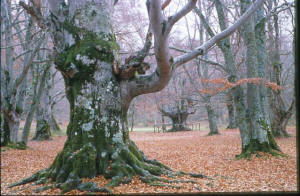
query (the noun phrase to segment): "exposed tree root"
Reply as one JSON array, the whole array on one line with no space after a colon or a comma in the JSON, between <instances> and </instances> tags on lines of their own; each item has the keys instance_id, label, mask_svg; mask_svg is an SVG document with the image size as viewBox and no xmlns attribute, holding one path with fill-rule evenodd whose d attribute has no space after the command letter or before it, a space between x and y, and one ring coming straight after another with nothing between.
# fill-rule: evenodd
<instances>
[{"instance_id":1,"label":"exposed tree root","mask_svg":"<svg viewBox=\"0 0 300 196\"><path fill-rule=\"evenodd\" d=\"M94 155L92 146L84 146L75 152L66 152L65 148L56 158L52 165L47 169L39 171L31 176L9 186L10 188L12 187L34 182L34 185L43 184L53 181L55 184L37 188L34 192L41 192L56 187L61 189L63 194L76 188L81 191L96 192L101 192L112 193L111 188L119 185L128 183L132 180L133 176L138 176L142 182L150 184L152 186L164 186L176 188L180 188L180 186L171 185L168 183L196 183L196 180L182 180L176 179L176 177L186 175L196 178L209 178L201 174L191 173L179 171L180 172L175 172L168 167L156 160L149 160L138 148L131 140L128 145L119 147L108 156L104 153L101 154L101 158L97 162L98 171L91 164L96 164L96 157ZM103 187L99 187L94 183L90 182L82 183L81 177L92 177L103 174L105 178L109 178L111 179L109 183ZM170 180L160 176L165 175L169 178L174 178ZM96 171L96 174L90 171ZM84 164L81 162L85 161Z\"/></svg>"},{"instance_id":2,"label":"exposed tree root","mask_svg":"<svg viewBox=\"0 0 300 196\"><path fill-rule=\"evenodd\" d=\"M289 155L284 154L279 147L276 142L269 126L264 119L259 119L258 123L259 123L262 129L267 132L267 141L263 142L261 142L257 139L250 139L249 144L244 147L243 148L242 153L238 155L236 155L236 158L237 160L247 158L249 161L254 153L258 157L260 157L262 155L258 153L261 152L272 154L270 155L275 156L279 156L286 157Z\"/></svg>"},{"instance_id":3,"label":"exposed tree root","mask_svg":"<svg viewBox=\"0 0 300 196\"><path fill-rule=\"evenodd\" d=\"M257 157L261 157L262 156L259 152L269 153L270 155L275 156L280 156L285 157L289 156L285 154L278 150L277 149L279 148L275 148L275 149L268 143L259 144L257 141L251 141L249 145L243 150L241 154L235 156L236 160L245 159L246 159L250 160L252 155L254 155L254 153Z\"/></svg>"},{"instance_id":4,"label":"exposed tree root","mask_svg":"<svg viewBox=\"0 0 300 196\"><path fill-rule=\"evenodd\" d=\"M93 156L93 150L84 146L75 153L67 153L63 150L57 157L53 163L48 169L42 170L25 179L22 180L9 186L10 188L12 187L34 182L34 185L43 184L50 182L55 184L42 187L36 189L35 192L41 192L56 187L61 189L63 194L77 188L79 191L100 192L112 193L111 188L119 185L128 183L132 180L133 176L138 176L142 182L150 184L152 186L164 186L176 188L180 188L180 186L171 185L168 183L196 183L196 180L182 180L176 179L176 177L186 175L196 178L210 178L201 174L182 172L183 171L175 172L163 164L155 160L149 160L136 146L131 140L129 145L120 147L115 151L113 151L107 158L102 152L102 161L101 159L97 161L98 167L99 169L96 174L90 171L94 171L90 163L96 164L96 156ZM90 182L82 183L81 177L92 177L103 174L105 178L111 178L110 182L103 187L99 187L94 183ZM161 176L164 175L172 179L167 179ZM85 162L85 164L82 163L82 154ZM82 167L77 168L78 165Z\"/></svg>"}]
</instances>

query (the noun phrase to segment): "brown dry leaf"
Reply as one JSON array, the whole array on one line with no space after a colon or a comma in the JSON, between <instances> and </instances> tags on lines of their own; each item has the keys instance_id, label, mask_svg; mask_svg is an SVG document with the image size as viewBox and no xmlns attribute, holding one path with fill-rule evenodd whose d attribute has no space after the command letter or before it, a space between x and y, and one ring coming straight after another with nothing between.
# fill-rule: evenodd
<instances>
[{"instance_id":1,"label":"brown dry leaf","mask_svg":"<svg viewBox=\"0 0 300 196\"><path fill-rule=\"evenodd\" d=\"M287 129L293 137L276 139L283 152L289 155L289 158L279 157L273 157L268 154L261 153L262 157L253 156L251 161L243 160L234 160L235 155L240 153L241 143L238 129L232 129L230 130L222 130L220 135L207 137L207 131L197 131L165 133L135 132L130 133L131 138L146 155L149 159L156 159L170 167L174 170L182 170L188 172L200 173L212 177L214 180L193 178L198 183L180 183L171 185L182 185L181 189L166 187L155 187L141 182L138 177L134 177L131 183L123 185L113 188L114 193L125 193L129 194L136 193L175 193L198 192L217 192L284 191L297 191L297 177L296 144L295 129ZM27 177L40 170L50 166L56 155L63 147L66 136L54 137L53 141L29 141L30 148L26 150L8 150L1 153L1 195L30 195L35 194L33 190L43 185L33 186L29 184L9 189L8 185L21 179ZM110 181L101 176L98 176L92 179L84 179L84 181L90 181L95 182L101 187ZM60 190L54 188L37 194L42 195L52 195L59 194ZM82 194L86 194L77 190L73 190L67 195ZM185 175L178 179L189 179Z\"/></svg>"}]
</instances>

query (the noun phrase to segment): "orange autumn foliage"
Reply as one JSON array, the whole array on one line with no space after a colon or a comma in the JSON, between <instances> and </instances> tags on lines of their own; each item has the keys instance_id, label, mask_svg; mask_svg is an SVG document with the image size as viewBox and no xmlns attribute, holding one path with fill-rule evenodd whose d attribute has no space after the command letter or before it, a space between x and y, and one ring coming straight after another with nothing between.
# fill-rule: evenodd
<instances>
[{"instance_id":1,"label":"orange autumn foliage","mask_svg":"<svg viewBox=\"0 0 300 196\"><path fill-rule=\"evenodd\" d=\"M245 78L241 79L234 83L229 82L228 80L224 78L220 78L212 79L201 78L201 82L204 83L208 83L216 85L223 85L219 87L217 86L216 86L213 88L207 88L199 90L200 93L209 94L215 94L219 92L222 92L226 90L234 87L238 85L242 85L248 83L254 84L256 85L260 85L264 84L266 87L270 88L275 91L282 90L282 87L273 82L268 81L261 78Z\"/></svg>"}]
</instances>

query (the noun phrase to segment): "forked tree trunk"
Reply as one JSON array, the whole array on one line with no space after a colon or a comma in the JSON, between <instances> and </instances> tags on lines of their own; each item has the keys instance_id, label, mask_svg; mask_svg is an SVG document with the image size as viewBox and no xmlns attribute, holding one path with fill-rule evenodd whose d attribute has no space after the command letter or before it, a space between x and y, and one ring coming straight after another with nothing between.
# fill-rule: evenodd
<instances>
[{"instance_id":1,"label":"forked tree trunk","mask_svg":"<svg viewBox=\"0 0 300 196\"><path fill-rule=\"evenodd\" d=\"M68 191L75 188L94 188L87 184L81 184L81 178L87 177L91 178L101 174L108 178L113 178L108 186L115 186L123 183L130 182L134 175L139 175L144 182L160 181L159 175L172 172L169 168L156 161L149 160L140 152L135 144L129 138L128 126L126 117L129 104L131 100L122 99L120 82L113 73L113 66L117 59L118 50L115 37L111 28L111 14L113 10L113 1L105 1L101 0L93 2L87 1L79 1L73 2L70 6L70 20L64 20L55 32L63 32L64 38L60 41L55 43L57 48L60 52L56 58L55 64L64 76L66 95L70 105L70 120L67 130L67 140L62 151L57 156L49 168L39 172L17 184L21 184L25 182L37 180L42 183L46 182L50 178L57 183L62 183L58 186L64 191ZM61 18L52 16L53 21ZM54 36L54 40L61 38ZM53 5L59 7L63 6Z\"/></svg>"},{"instance_id":2,"label":"forked tree trunk","mask_svg":"<svg viewBox=\"0 0 300 196\"><path fill-rule=\"evenodd\" d=\"M202 53L213 45L217 40L208 43L203 50L196 49L191 53L175 59L169 55L168 46L168 36L174 24L195 7L196 0L189 1L177 14L167 20L163 20L160 1L146 1L149 12L151 28L155 39L154 47L157 66L156 71L146 76L120 80L115 76L113 70L118 64L118 51L114 35L111 29L111 15L113 11L113 0L98 0L88 1L84 0L68 1L69 6L66 6L63 0L48 0L51 13L49 21L39 20L40 27L50 30L57 55L54 62L64 76L67 98L70 103L70 122L67 129L67 140L62 151L57 156L49 168L38 172L32 176L10 186L15 186L38 180L36 184L45 183L50 178L61 188L66 191L76 188L83 190L104 191L89 183L81 183L81 177L93 177L101 173L107 178L112 178L108 186L113 186L131 181L133 175L138 175L143 182L151 183L152 185L169 186L160 182L184 182L180 180L169 180L159 177L162 174L174 177L180 174L187 174L194 177L204 177L203 175L180 172L176 173L169 168L154 160L148 160L129 138L128 127L126 121L127 110L132 99L136 96L161 90L167 85L171 78L174 68ZM35 12L36 18L40 16L36 9L31 9L21 2L24 7L31 12ZM142 59L138 54L135 59L141 59L140 65L150 49L144 46L146 53ZM252 12L264 1L259 1L252 8ZM242 22L248 17L245 15L240 21ZM139 54L145 54L142 49ZM222 35L229 35L230 31Z\"/></svg>"},{"instance_id":3,"label":"forked tree trunk","mask_svg":"<svg viewBox=\"0 0 300 196\"><path fill-rule=\"evenodd\" d=\"M159 108L163 116L166 116L170 118L172 122L172 127L166 132L188 131L192 130L186 126L186 121L189 115L194 112L189 112L187 106L182 105L180 106L175 106L165 107Z\"/></svg>"}]
</instances>

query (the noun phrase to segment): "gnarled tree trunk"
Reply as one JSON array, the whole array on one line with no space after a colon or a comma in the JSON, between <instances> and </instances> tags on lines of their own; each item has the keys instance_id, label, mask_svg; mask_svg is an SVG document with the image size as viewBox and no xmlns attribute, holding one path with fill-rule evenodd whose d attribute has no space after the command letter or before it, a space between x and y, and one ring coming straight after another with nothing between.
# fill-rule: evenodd
<instances>
[{"instance_id":1,"label":"gnarled tree trunk","mask_svg":"<svg viewBox=\"0 0 300 196\"><path fill-rule=\"evenodd\" d=\"M168 132L187 131L188 131L192 130L186 126L186 121L189 115L194 113L195 111L190 108L187 107L189 107L185 99L182 99L174 105L164 106L160 107L159 109L162 114L163 115L169 117L172 121L172 128L166 131Z\"/></svg>"}]
</instances>

